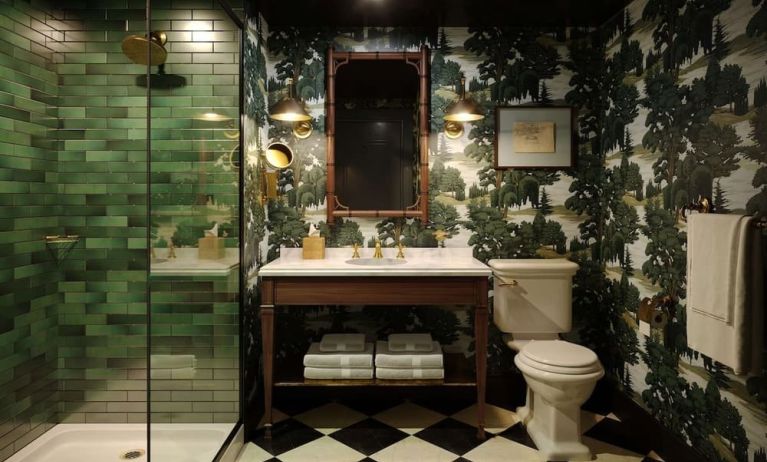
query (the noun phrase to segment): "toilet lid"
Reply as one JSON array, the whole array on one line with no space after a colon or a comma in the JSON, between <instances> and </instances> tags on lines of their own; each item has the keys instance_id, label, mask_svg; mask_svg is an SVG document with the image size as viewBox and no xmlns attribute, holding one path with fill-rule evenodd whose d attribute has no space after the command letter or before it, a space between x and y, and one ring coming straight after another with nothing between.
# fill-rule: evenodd
<instances>
[{"instance_id":1,"label":"toilet lid","mask_svg":"<svg viewBox=\"0 0 767 462\"><path fill-rule=\"evenodd\" d=\"M540 370L565 374L585 374L601 370L601 365L595 353L586 347L560 340L532 341L520 350L521 359L528 365Z\"/></svg>"}]
</instances>

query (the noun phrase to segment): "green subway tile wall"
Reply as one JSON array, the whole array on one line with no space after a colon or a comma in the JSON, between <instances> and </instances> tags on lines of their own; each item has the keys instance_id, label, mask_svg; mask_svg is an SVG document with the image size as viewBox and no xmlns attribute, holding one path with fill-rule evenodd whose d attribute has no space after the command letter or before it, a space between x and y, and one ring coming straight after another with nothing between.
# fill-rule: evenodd
<instances>
[{"instance_id":1,"label":"green subway tile wall","mask_svg":"<svg viewBox=\"0 0 767 462\"><path fill-rule=\"evenodd\" d=\"M25 3L0 0L0 461L5 459L56 423L58 398L56 374L57 360L57 331L56 306L63 299L58 289L64 277L46 250L43 236L60 233L57 175L56 106L58 87L53 54L49 44L57 39L56 32L45 24L45 14Z\"/></svg>"},{"instance_id":2,"label":"green subway tile wall","mask_svg":"<svg viewBox=\"0 0 767 462\"><path fill-rule=\"evenodd\" d=\"M184 248L177 250L180 262L188 253L196 258L198 241L206 230L218 225L218 234L228 249L227 260L238 259L235 248L239 245L238 173L239 157L239 29L214 0L192 0L179 9L176 3L154 1L152 30L164 29L168 34L166 73L184 78L187 85L177 88L152 90L151 169L152 184L151 209L155 254L160 260L168 255L167 242ZM236 423L239 416L239 338L238 267L232 267L227 273L216 276L153 275L151 287L152 355L174 355L178 358L193 357L196 366L193 374L183 371L152 370L151 421L155 423Z\"/></svg>"},{"instance_id":3,"label":"green subway tile wall","mask_svg":"<svg viewBox=\"0 0 767 462\"><path fill-rule=\"evenodd\" d=\"M215 0L153 1L152 28L168 32L168 61L158 82L176 82L152 90L151 131L147 131L147 90L140 83L147 68L131 62L121 51L121 42L129 33L144 34L144 2L125 0L67 2L67 10L46 8L37 0L0 0L0 251L0 461L6 458L57 422L145 422L147 417L147 271L167 257L169 245L175 245L179 255L194 255L189 264L196 265L197 239L215 223L231 255L239 244L238 176L239 160L239 31ZM164 376L165 371L152 375L152 422L204 422L233 423L238 420L239 345L237 266L226 274L212 276L167 275L151 277L152 355L194 355L194 373ZM45 249L44 234L78 234L82 240L58 266ZM157 260L149 259L147 231ZM151 140L151 172L147 160L148 133ZM147 173L151 181L151 201L147 194Z\"/></svg>"},{"instance_id":4,"label":"green subway tile wall","mask_svg":"<svg viewBox=\"0 0 767 462\"><path fill-rule=\"evenodd\" d=\"M80 235L83 241L62 264L66 283L60 287L63 299L59 306L59 376L60 386L59 417L63 423L146 422L146 336L147 206L147 106L146 88L136 85L136 78L146 72L145 66L134 64L121 52L121 39L128 34L144 34L146 16L142 5L128 6L136 2L117 1L108 3L70 2L66 11L51 11L51 21L64 33L57 52L59 124L58 135L60 142L58 180L58 192L61 199L61 225L66 233Z\"/></svg>"}]
</instances>

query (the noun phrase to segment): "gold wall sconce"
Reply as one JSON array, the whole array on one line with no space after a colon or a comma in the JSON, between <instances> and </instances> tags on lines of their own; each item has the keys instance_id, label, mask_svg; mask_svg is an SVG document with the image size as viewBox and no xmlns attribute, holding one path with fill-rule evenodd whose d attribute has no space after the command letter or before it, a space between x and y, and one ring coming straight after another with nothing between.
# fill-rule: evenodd
<instances>
[{"instance_id":1,"label":"gold wall sconce","mask_svg":"<svg viewBox=\"0 0 767 462\"><path fill-rule=\"evenodd\" d=\"M465 76L461 73L460 84L460 92L459 99L451 103L446 109L444 117L444 121L460 122L458 123L477 121L484 118L484 113L481 107L472 99L466 97L465 84Z\"/></svg>"},{"instance_id":2,"label":"gold wall sconce","mask_svg":"<svg viewBox=\"0 0 767 462\"><path fill-rule=\"evenodd\" d=\"M260 192L260 201L262 205L268 200L278 198L278 182L279 172L291 166L295 158L293 151L289 146L283 143L276 142L268 145L262 156L260 164L261 181Z\"/></svg>"},{"instance_id":3,"label":"gold wall sconce","mask_svg":"<svg viewBox=\"0 0 767 462\"><path fill-rule=\"evenodd\" d=\"M269 115L272 119L293 124L292 132L297 139L304 139L309 137L313 131L311 115L305 109L303 103L296 98L294 94L294 82L292 78L286 79L287 89L287 96L276 103L269 110Z\"/></svg>"},{"instance_id":4,"label":"gold wall sconce","mask_svg":"<svg viewBox=\"0 0 767 462\"><path fill-rule=\"evenodd\" d=\"M445 136L449 139L458 139L463 135L464 131L464 126L462 123L453 121L446 121L444 124L444 130Z\"/></svg>"}]
</instances>

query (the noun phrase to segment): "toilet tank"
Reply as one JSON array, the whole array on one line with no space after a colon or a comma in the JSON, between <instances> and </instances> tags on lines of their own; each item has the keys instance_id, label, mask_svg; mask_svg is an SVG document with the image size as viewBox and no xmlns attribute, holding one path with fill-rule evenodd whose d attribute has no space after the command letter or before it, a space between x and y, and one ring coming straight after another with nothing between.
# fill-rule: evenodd
<instances>
[{"instance_id":1,"label":"toilet tank","mask_svg":"<svg viewBox=\"0 0 767 462\"><path fill-rule=\"evenodd\" d=\"M514 334L518 338L535 338L539 333L542 338L555 334L569 332L572 326L572 278L579 266L575 263L564 259L493 259L488 262L494 273L494 322L502 332Z\"/></svg>"}]
</instances>

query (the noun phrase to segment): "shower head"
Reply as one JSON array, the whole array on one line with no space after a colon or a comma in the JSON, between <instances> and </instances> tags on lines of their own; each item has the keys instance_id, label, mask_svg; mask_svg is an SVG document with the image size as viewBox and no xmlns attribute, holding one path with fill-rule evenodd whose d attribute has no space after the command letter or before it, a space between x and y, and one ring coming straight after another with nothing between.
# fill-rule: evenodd
<instances>
[{"instance_id":1,"label":"shower head","mask_svg":"<svg viewBox=\"0 0 767 462\"><path fill-rule=\"evenodd\" d=\"M130 35L123 39L122 44L123 53L132 61L137 64L154 66L164 64L167 57L167 52L164 46L167 41L167 36L165 32L155 31L150 33L148 37L139 35ZM150 47L148 52L147 47Z\"/></svg>"}]
</instances>

